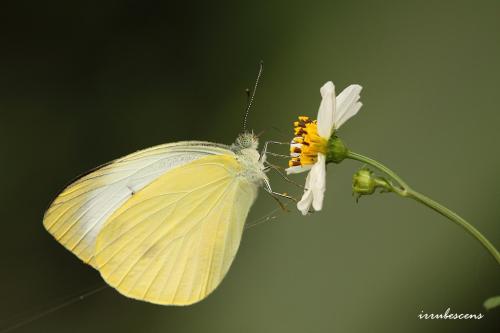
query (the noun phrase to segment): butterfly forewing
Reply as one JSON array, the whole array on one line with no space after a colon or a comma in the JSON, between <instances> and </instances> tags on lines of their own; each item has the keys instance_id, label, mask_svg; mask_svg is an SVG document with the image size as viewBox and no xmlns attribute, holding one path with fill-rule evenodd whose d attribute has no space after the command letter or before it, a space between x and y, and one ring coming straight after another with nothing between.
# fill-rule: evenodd
<instances>
[{"instance_id":1,"label":"butterfly forewing","mask_svg":"<svg viewBox=\"0 0 500 333\"><path fill-rule=\"evenodd\" d=\"M139 151L109 163L78 179L63 190L52 203L44 216L44 226L58 241L82 260L93 265L93 256L96 237L105 222L114 212L137 192L169 170L204 156L222 154L233 154L226 146L203 142L192 141L170 144L166 144Z\"/></svg>"}]
</instances>

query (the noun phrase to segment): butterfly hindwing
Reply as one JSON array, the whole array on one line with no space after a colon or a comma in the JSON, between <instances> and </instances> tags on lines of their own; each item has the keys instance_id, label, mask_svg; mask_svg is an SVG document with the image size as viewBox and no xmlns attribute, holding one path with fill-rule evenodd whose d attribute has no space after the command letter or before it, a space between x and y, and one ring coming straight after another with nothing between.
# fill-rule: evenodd
<instances>
[{"instance_id":1,"label":"butterfly hindwing","mask_svg":"<svg viewBox=\"0 0 500 333\"><path fill-rule=\"evenodd\" d=\"M96 266L107 283L126 296L155 303L183 305L195 303L205 297L216 288L226 274L238 248L247 214L256 196L257 186L241 176L242 167L234 155L218 155L203 157L166 173L135 194L110 216L98 235L95 250Z\"/></svg>"}]
</instances>

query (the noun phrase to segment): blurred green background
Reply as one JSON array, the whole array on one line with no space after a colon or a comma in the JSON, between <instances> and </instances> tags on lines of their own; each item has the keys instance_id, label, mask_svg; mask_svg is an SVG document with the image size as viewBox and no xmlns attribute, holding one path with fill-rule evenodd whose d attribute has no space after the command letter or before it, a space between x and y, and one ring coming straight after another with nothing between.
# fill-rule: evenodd
<instances>
[{"instance_id":1,"label":"blurred green background","mask_svg":"<svg viewBox=\"0 0 500 333\"><path fill-rule=\"evenodd\" d=\"M3 2L0 14L0 55L1 239L0 327L8 326L102 283L98 273L60 246L42 227L43 212L55 194L73 177L97 165L139 149L167 142L198 139L230 144L241 130L246 88L253 84L261 58L265 63L265 70L248 124L265 139L289 140L293 120L300 114L315 116L320 101L319 88L326 80L334 80L338 92L352 82L362 84L363 110L339 132L350 148L380 160L398 172L414 187L465 216L499 248L500 157L499 152L500 3L496 1L340 1L304 2L256 1L203 2L186 4L148 1L55 2L27 1ZM221 286L206 300L191 307L163 307L127 299L110 288L23 327L15 332L474 332L498 332L500 312L496 309L480 321L452 320L417 320L418 313L443 313L449 306L454 313L484 313L482 301L500 292L500 268L478 242L455 225L421 205L388 194L362 198L358 205L351 196L350 181L359 164L349 161L329 168L324 211L304 218L298 212L278 213L276 219L245 231L238 256ZM250 223L277 207L274 201L262 193L251 211ZM295 191L277 177L272 177L273 187L280 191Z\"/></svg>"}]
</instances>

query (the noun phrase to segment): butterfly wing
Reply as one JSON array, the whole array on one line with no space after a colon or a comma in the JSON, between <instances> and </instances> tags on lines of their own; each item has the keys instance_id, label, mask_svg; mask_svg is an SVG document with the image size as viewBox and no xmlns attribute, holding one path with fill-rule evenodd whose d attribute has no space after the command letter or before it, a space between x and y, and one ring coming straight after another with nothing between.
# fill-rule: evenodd
<instances>
[{"instance_id":1,"label":"butterfly wing","mask_svg":"<svg viewBox=\"0 0 500 333\"><path fill-rule=\"evenodd\" d=\"M45 227L59 242L85 262L95 266L94 257L95 240L105 221L120 207L136 193L169 170L205 156L214 155L234 155L226 146L205 142L190 141L157 146L137 152L111 162L83 176L64 189L56 198L45 213L43 222Z\"/></svg>"},{"instance_id":2,"label":"butterfly wing","mask_svg":"<svg viewBox=\"0 0 500 333\"><path fill-rule=\"evenodd\" d=\"M194 303L204 298L216 288L227 272L236 254L240 242L245 220L257 192L257 185L240 176L244 171L234 155L218 155L204 157L167 172L137 193L111 215L97 237L95 252L96 266L107 283L126 296L159 304L185 305Z\"/></svg>"}]
</instances>

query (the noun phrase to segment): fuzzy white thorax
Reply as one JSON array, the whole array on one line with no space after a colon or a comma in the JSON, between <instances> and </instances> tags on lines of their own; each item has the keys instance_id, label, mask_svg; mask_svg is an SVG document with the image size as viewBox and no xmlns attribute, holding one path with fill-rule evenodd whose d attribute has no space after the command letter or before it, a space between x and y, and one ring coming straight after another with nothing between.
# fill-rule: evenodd
<instances>
[{"instance_id":1,"label":"fuzzy white thorax","mask_svg":"<svg viewBox=\"0 0 500 333\"><path fill-rule=\"evenodd\" d=\"M231 150L236 153L238 161L242 164L243 168L241 176L247 178L250 182L261 185L264 180L268 180L264 170L264 163L260 156L259 152L257 151L259 140L253 133L245 132L238 136L234 143L231 146Z\"/></svg>"}]
</instances>

